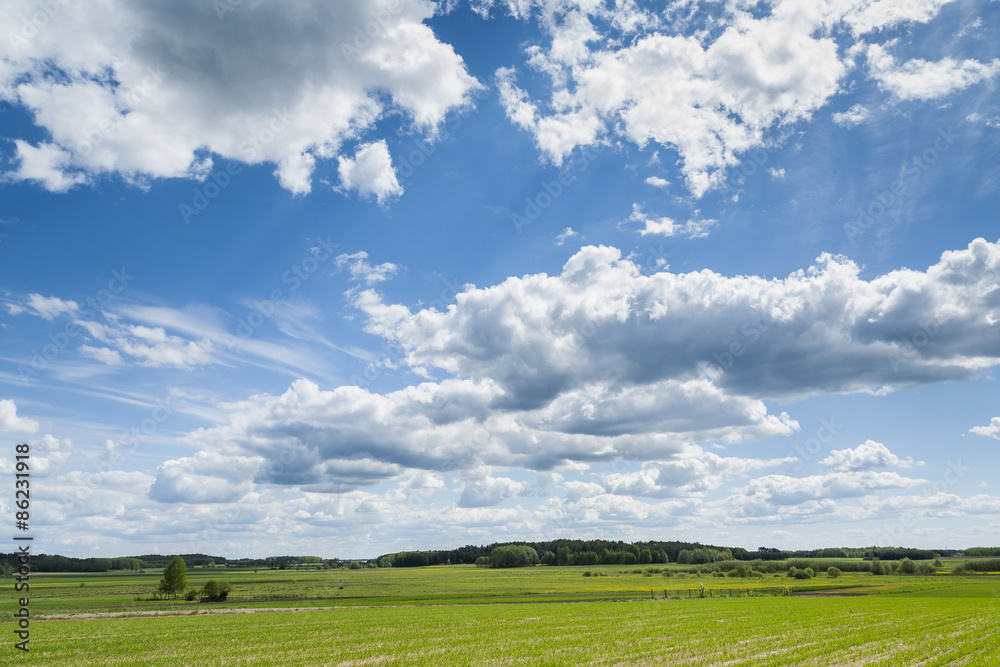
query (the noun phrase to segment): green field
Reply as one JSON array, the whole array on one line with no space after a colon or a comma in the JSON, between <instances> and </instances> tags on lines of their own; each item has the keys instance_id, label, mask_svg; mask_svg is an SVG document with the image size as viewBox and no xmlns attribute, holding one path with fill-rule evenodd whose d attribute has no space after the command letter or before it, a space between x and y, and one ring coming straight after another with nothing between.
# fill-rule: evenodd
<instances>
[{"instance_id":1,"label":"green field","mask_svg":"<svg viewBox=\"0 0 1000 667\"><path fill-rule=\"evenodd\" d=\"M31 654L13 650L12 631L0 652L0 665L21 662L49 665L447 665L576 664L753 665L1000 665L1000 576L878 576L862 573L798 580L772 575L758 580L672 574L675 566L538 567L504 570L481 569L463 565L420 568L307 571L266 571L188 570L189 586L199 586L210 578L227 579L234 588L224 604L150 599L161 576L159 572L82 575L31 575ZM5 629L12 630L13 593L7 580L3 616Z\"/></svg>"}]
</instances>

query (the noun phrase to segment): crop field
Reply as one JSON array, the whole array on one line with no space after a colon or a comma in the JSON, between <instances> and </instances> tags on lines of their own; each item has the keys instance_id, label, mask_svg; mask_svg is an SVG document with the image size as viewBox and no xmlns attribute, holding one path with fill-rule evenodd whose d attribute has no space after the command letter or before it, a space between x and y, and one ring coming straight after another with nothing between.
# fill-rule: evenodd
<instances>
[{"instance_id":1,"label":"crop field","mask_svg":"<svg viewBox=\"0 0 1000 667\"><path fill-rule=\"evenodd\" d=\"M222 604L150 599L160 572L32 576L31 655L16 657L10 641L0 649L0 665L18 662L49 665L513 665L1000 665L1000 576L878 576L860 573L798 581L782 576L748 580L697 576L662 576L671 568L585 567L541 567L506 570L477 569L466 565L421 568L261 572L189 569L189 585L198 586L213 577L233 584L231 598ZM5 609L3 626L13 629Z\"/></svg>"}]
</instances>

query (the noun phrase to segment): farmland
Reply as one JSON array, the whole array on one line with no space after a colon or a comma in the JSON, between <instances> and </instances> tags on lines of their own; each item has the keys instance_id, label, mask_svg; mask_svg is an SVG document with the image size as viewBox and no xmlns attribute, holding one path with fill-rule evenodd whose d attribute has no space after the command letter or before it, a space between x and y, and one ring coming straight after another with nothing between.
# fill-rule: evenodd
<instances>
[{"instance_id":1,"label":"farmland","mask_svg":"<svg viewBox=\"0 0 1000 667\"><path fill-rule=\"evenodd\" d=\"M211 578L230 581L234 592L223 604L151 599L161 572L32 576L32 662L49 665L172 665L547 664L828 665L859 664L897 665L996 664L1000 649L1000 582L990 575L877 576L851 572L834 579L823 575L800 581L778 575L746 580L680 574L672 567L543 567L497 570L460 565L405 569L267 570L189 569L189 586L199 586Z\"/></svg>"}]
</instances>

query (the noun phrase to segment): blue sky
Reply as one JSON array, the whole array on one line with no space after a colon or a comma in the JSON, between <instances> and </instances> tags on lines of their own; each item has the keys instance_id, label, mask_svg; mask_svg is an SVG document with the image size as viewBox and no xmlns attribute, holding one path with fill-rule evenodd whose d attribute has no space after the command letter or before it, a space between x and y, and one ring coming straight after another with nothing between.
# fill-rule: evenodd
<instances>
[{"instance_id":1,"label":"blue sky","mask_svg":"<svg viewBox=\"0 0 1000 667\"><path fill-rule=\"evenodd\" d=\"M40 550L78 556L197 551L236 557L296 553L353 558L398 550L541 538L686 539L751 548L886 544L954 548L997 543L1000 531L998 363L1000 359L1000 96L1000 7L996 2L859 0L653 3L589 0L268 2L171 3L168 9L110 0L99 11L69 3L7 2L0 11L0 287L0 441L34 444L34 525Z\"/></svg>"}]
</instances>

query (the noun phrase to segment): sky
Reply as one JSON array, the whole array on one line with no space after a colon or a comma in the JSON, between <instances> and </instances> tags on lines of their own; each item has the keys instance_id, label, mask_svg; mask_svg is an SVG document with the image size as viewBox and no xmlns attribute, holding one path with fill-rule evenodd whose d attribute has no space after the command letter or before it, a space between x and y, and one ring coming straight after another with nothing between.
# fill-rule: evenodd
<instances>
[{"instance_id":1,"label":"sky","mask_svg":"<svg viewBox=\"0 0 1000 667\"><path fill-rule=\"evenodd\" d=\"M352 558L405 550L558 538L697 541L750 549L885 545L956 549L1000 543L1000 385L1000 4L994 0L803 0L642 2L635 0L264 0L47 2L0 3L0 431L3 515L13 519L14 446L30 442L34 550L80 557L199 552L234 558L289 554Z\"/></svg>"}]
</instances>

